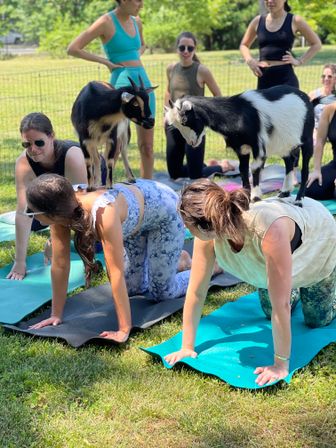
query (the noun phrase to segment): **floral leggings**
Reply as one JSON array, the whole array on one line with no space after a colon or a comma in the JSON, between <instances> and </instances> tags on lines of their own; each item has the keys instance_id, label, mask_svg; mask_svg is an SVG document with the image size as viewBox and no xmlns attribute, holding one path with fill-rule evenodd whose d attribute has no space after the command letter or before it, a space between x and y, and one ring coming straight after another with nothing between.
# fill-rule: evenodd
<instances>
[{"instance_id":1,"label":"floral leggings","mask_svg":"<svg viewBox=\"0 0 336 448\"><path fill-rule=\"evenodd\" d=\"M182 220L176 209L177 199L177 194L167 186L153 181L139 180L135 183L144 196L145 209L140 231L133 235L124 238L125 255L125 277L129 295L139 294L147 292L156 300L173 299L185 295L189 280L190 270L177 273L178 262L184 243L184 228Z\"/></svg>"},{"instance_id":2,"label":"floral leggings","mask_svg":"<svg viewBox=\"0 0 336 448\"><path fill-rule=\"evenodd\" d=\"M294 309L299 299L301 299L304 318L304 320L307 326L314 328L325 326L329 324L336 316L336 267L329 277L307 288L303 288L293 289L291 295L291 302L292 310ZM262 308L267 318L271 318L272 307L267 289L258 289L259 297Z\"/></svg>"}]
</instances>

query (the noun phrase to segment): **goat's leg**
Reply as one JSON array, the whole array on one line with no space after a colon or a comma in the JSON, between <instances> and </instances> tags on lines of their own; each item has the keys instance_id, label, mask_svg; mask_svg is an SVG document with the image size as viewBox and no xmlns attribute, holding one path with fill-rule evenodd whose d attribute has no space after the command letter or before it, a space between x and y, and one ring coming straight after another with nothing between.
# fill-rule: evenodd
<instances>
[{"instance_id":1,"label":"goat's leg","mask_svg":"<svg viewBox=\"0 0 336 448\"><path fill-rule=\"evenodd\" d=\"M88 173L88 179L89 187L97 186L101 186L101 178L100 161L99 154L96 141L92 139L87 139L85 142L87 152L90 158L90 171L91 169L90 176Z\"/></svg>"},{"instance_id":2,"label":"goat's leg","mask_svg":"<svg viewBox=\"0 0 336 448\"><path fill-rule=\"evenodd\" d=\"M314 139L310 138L301 145L302 156L302 160L301 179L301 184L298 192L296 197L295 204L302 207L302 200L304 197L309 174L309 161L312 156L313 152L313 140Z\"/></svg>"},{"instance_id":3,"label":"goat's leg","mask_svg":"<svg viewBox=\"0 0 336 448\"><path fill-rule=\"evenodd\" d=\"M81 138L80 141L80 146L82 150L85 160L87 172L88 184L89 187L93 187L94 183L93 166L93 161L92 159L86 143L89 140L85 140L85 143Z\"/></svg>"},{"instance_id":4,"label":"goat's leg","mask_svg":"<svg viewBox=\"0 0 336 448\"><path fill-rule=\"evenodd\" d=\"M248 154L238 154L239 162L239 169L242 180L242 187L248 190L251 191L251 187L249 179L249 161L250 155Z\"/></svg>"},{"instance_id":5,"label":"goat's leg","mask_svg":"<svg viewBox=\"0 0 336 448\"><path fill-rule=\"evenodd\" d=\"M295 153L291 153L287 156L283 157L285 164L286 173L282 188L278 196L282 198L285 197L289 197L294 188L294 165L297 158Z\"/></svg>"},{"instance_id":6,"label":"goat's leg","mask_svg":"<svg viewBox=\"0 0 336 448\"><path fill-rule=\"evenodd\" d=\"M130 125L129 120L125 120L118 124L118 128L117 132L118 142L120 142L120 151L124 166L126 175L128 182L133 183L136 181L135 177L130 166L128 159L127 151L130 140L131 134Z\"/></svg>"},{"instance_id":7,"label":"goat's leg","mask_svg":"<svg viewBox=\"0 0 336 448\"><path fill-rule=\"evenodd\" d=\"M117 138L117 128L118 127L114 126L111 131L108 138L106 140L106 145L104 154L104 158L106 163L107 173L106 186L110 188L113 186L113 171L115 167L119 155L120 149L120 145Z\"/></svg>"},{"instance_id":8,"label":"goat's leg","mask_svg":"<svg viewBox=\"0 0 336 448\"><path fill-rule=\"evenodd\" d=\"M251 194L251 200L252 202L256 202L262 200L262 192L260 186L260 174L264 167L266 158L261 158L260 160L259 158L257 163L253 162L251 166L252 176L252 180L253 186Z\"/></svg>"}]
</instances>

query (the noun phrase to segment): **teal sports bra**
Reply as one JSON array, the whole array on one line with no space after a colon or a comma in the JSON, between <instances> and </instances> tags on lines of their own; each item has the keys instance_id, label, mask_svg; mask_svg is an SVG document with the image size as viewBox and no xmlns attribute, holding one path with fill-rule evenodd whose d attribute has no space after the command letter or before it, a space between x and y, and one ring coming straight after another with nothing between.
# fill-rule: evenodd
<instances>
[{"instance_id":1,"label":"teal sports bra","mask_svg":"<svg viewBox=\"0 0 336 448\"><path fill-rule=\"evenodd\" d=\"M103 44L103 48L108 59L110 61L113 63L121 63L126 61L135 60L140 60L140 54L141 42L139 30L136 21L133 16L132 19L136 32L135 36L130 36L124 29L113 11L108 13L112 20L115 26L115 33L113 37L107 42Z\"/></svg>"}]
</instances>

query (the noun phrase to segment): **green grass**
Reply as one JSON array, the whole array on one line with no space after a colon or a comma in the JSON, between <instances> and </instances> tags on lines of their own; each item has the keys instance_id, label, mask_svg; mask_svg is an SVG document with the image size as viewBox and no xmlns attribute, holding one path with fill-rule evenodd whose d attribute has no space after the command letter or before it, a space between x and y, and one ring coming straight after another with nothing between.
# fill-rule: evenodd
<instances>
[{"instance_id":1,"label":"green grass","mask_svg":"<svg viewBox=\"0 0 336 448\"><path fill-rule=\"evenodd\" d=\"M133 335L123 348L90 346L77 350L59 342L25 337L0 331L0 447L19 448L31 447L72 448L78 447L213 448L259 447L330 448L336 446L336 345L332 344L326 348L305 368L296 373L290 385L281 385L257 392L235 389L215 378L197 373L185 368L168 371L137 347L158 344L181 329L181 312L148 330ZM0 148L1 159L6 161L19 152L17 126L23 114L30 111L40 100L22 74L33 70L51 73L67 71L64 80L76 83L76 89L85 82L88 64L69 59L62 61L39 57L35 58L19 58L0 62L1 78L7 76L7 86L0 82L0 99L7 95L7 111L0 107L1 119L7 118L8 130L0 120L2 142ZM224 94L227 79L231 92L243 90L242 84L248 79L252 88L255 81L245 67L235 62L238 58L237 52L202 54L203 61L213 64ZM69 111L57 96L58 89L68 89L65 82L50 86L50 103L45 103L44 111L52 115L56 130L60 137L69 137L71 130L68 120ZM209 295L204 311L205 315L223 304L251 291L247 284L213 292ZM4 179L0 189L0 211L12 210L15 205L15 189L9 173ZM316 70L306 90L318 85L321 64L332 59L331 49L326 49L315 61L318 65L302 68L302 74ZM11 262L14 252L14 242L0 243L0 266ZM41 250L47 235L35 235L30 238L29 254ZM145 56L146 66L150 67L154 58L165 68L166 63L174 59L173 55ZM156 169L165 169L163 150L158 143L156 159ZM130 152L132 166L137 166L138 155L136 147L132 145ZM232 77L227 76L227 68L217 62L231 60ZM68 76L74 66L83 69L83 75L75 69L80 79ZM158 98L162 99L164 82L162 74L160 84ZM208 156L219 154L212 147L209 138ZM22 90L18 89L17 77L22 76Z\"/></svg>"}]
</instances>

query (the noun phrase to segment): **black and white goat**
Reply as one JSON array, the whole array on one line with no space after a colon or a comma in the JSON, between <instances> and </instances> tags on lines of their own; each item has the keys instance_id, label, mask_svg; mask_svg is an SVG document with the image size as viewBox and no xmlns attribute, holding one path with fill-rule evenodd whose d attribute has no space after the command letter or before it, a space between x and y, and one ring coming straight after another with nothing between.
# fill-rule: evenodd
<instances>
[{"instance_id":1,"label":"black and white goat","mask_svg":"<svg viewBox=\"0 0 336 448\"><path fill-rule=\"evenodd\" d=\"M72 107L71 120L78 134L80 144L86 160L89 186L101 186L100 158L98 149L99 145L105 145L104 156L107 168L107 186L112 186L113 180L113 169L120 153L124 163L127 178L131 183L135 179L127 159L127 148L130 136L129 120L147 129L153 128L154 124L149 105L149 93L156 87L145 88L142 80L139 76L140 88L129 78L131 85L115 89L109 83L93 81L88 83L79 93Z\"/></svg>"},{"instance_id":2,"label":"black and white goat","mask_svg":"<svg viewBox=\"0 0 336 448\"><path fill-rule=\"evenodd\" d=\"M301 146L302 158L301 185L295 203L301 206L309 173L309 161L313 152L314 111L308 96L299 90L289 86L282 85L263 90L252 90L230 97L217 97L211 98L186 96L170 104L171 108L166 108L166 118L168 122L179 130L189 145L196 147L201 143L206 126L223 135L227 146L232 148L238 155L243 187L251 189L249 181L249 160L251 152L254 160L251 166L253 186L250 198L254 201L261 199L261 191L259 185L260 172L264 166L266 158L271 155L279 155L284 159L286 168L286 176L279 196L284 197L289 196L294 187L294 175L293 168Z\"/></svg>"}]
</instances>

